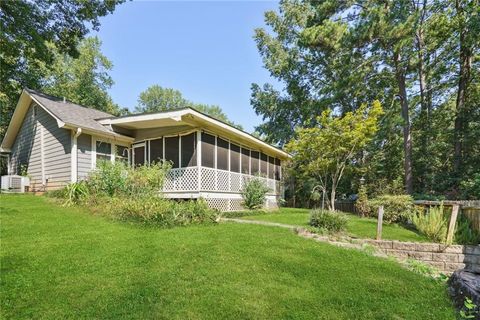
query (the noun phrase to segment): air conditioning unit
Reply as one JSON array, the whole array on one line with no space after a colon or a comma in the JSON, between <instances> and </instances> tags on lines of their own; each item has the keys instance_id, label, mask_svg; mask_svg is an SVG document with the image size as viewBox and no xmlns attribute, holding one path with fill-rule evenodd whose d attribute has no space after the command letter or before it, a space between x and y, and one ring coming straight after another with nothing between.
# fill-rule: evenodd
<instances>
[{"instance_id":1,"label":"air conditioning unit","mask_svg":"<svg viewBox=\"0 0 480 320\"><path fill-rule=\"evenodd\" d=\"M16 175L7 175L1 177L1 189L3 190L7 190L13 192L20 192L22 193L26 191L30 185L30 179L27 177Z\"/></svg>"}]
</instances>

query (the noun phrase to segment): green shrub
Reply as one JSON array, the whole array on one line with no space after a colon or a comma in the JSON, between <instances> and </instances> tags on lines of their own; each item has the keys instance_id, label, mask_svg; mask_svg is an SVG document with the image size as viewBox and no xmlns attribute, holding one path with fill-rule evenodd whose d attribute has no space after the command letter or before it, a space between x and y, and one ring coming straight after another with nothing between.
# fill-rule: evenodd
<instances>
[{"instance_id":1,"label":"green shrub","mask_svg":"<svg viewBox=\"0 0 480 320\"><path fill-rule=\"evenodd\" d=\"M96 163L97 168L88 175L88 184L93 193L104 194L110 197L121 194L126 192L126 184L128 172L128 167L123 162L117 161L113 163L109 161L101 160Z\"/></svg>"},{"instance_id":2,"label":"green shrub","mask_svg":"<svg viewBox=\"0 0 480 320\"><path fill-rule=\"evenodd\" d=\"M355 203L355 207L358 213L361 217L364 217L369 215L370 209L368 203L368 199L367 190L365 186L366 185L361 185L358 190L358 198Z\"/></svg>"},{"instance_id":3,"label":"green shrub","mask_svg":"<svg viewBox=\"0 0 480 320\"><path fill-rule=\"evenodd\" d=\"M454 241L458 244L467 244L476 245L480 244L480 232L474 230L472 226L470 221L464 216L461 214L457 221L457 225L455 233L455 239Z\"/></svg>"},{"instance_id":4,"label":"green shrub","mask_svg":"<svg viewBox=\"0 0 480 320\"><path fill-rule=\"evenodd\" d=\"M270 190L263 181L257 178L254 178L248 181L242 191L243 205L246 208L251 210L255 209L259 209L263 207L266 201L266 193Z\"/></svg>"},{"instance_id":5,"label":"green shrub","mask_svg":"<svg viewBox=\"0 0 480 320\"><path fill-rule=\"evenodd\" d=\"M108 211L111 216L120 220L133 221L167 227L216 222L219 216L218 212L208 208L207 202L203 199L188 201L175 202L177 201L163 199L158 197L153 196L151 197L129 198L111 198L108 205L109 209Z\"/></svg>"},{"instance_id":6,"label":"green shrub","mask_svg":"<svg viewBox=\"0 0 480 320\"><path fill-rule=\"evenodd\" d=\"M460 191L462 199L467 199L478 200L480 195L480 172L473 174L473 176L461 182L460 187Z\"/></svg>"},{"instance_id":7,"label":"green shrub","mask_svg":"<svg viewBox=\"0 0 480 320\"><path fill-rule=\"evenodd\" d=\"M447 234L448 226L448 214L446 214L444 208L442 203L439 207L432 207L426 212L420 211L413 215L412 220L414 224L417 229L431 240L435 242L445 242Z\"/></svg>"},{"instance_id":8,"label":"green shrub","mask_svg":"<svg viewBox=\"0 0 480 320\"><path fill-rule=\"evenodd\" d=\"M167 174L171 166L166 162L157 163L149 165L140 166L133 168L122 162L98 161L96 170L90 173L88 180L88 185L92 192L98 195L115 196L148 196L157 194L162 188Z\"/></svg>"},{"instance_id":9,"label":"green shrub","mask_svg":"<svg viewBox=\"0 0 480 320\"><path fill-rule=\"evenodd\" d=\"M378 208L383 205L384 209L384 213L383 220L388 223L399 222L407 222L413 216L414 212L414 206L412 197L408 195L383 195L368 201L368 206L370 209L370 215L374 217L378 217Z\"/></svg>"},{"instance_id":10,"label":"green shrub","mask_svg":"<svg viewBox=\"0 0 480 320\"><path fill-rule=\"evenodd\" d=\"M87 185L85 181L79 181L81 182L72 183L68 184L63 190L63 197L66 199L64 203L64 206L70 206L76 204L77 204L84 199L89 195L89 190Z\"/></svg>"},{"instance_id":11,"label":"green shrub","mask_svg":"<svg viewBox=\"0 0 480 320\"><path fill-rule=\"evenodd\" d=\"M310 214L310 220L309 225L318 228L326 230L331 233L337 233L345 230L347 225L347 219L345 215L337 212L318 209L313 209Z\"/></svg>"}]
</instances>

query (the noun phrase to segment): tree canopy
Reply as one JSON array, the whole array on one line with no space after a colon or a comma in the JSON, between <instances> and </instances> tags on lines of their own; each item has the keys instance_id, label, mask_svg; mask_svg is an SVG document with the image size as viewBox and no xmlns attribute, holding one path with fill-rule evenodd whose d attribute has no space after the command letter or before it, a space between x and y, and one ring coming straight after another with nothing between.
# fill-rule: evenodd
<instances>
[{"instance_id":1,"label":"tree canopy","mask_svg":"<svg viewBox=\"0 0 480 320\"><path fill-rule=\"evenodd\" d=\"M65 0L39 0L33 1L23 0L15 1L0 1L0 43L2 50L0 57L1 72L0 77L0 104L1 108L0 127L0 138L2 138L17 102L21 90L25 87L40 89L44 76L43 71L51 65L56 57L49 44L53 43L56 49L73 57L78 57L78 44L91 29L98 30L100 25L99 18L113 12L116 6L125 0L93 0L87 1Z\"/></svg>"},{"instance_id":2,"label":"tree canopy","mask_svg":"<svg viewBox=\"0 0 480 320\"><path fill-rule=\"evenodd\" d=\"M451 197L462 196L462 185L480 171L475 159L480 159L478 139L480 135L480 109L478 105L480 94L480 39L478 35L480 28L480 11L476 0L390 1L360 1L350 2L326 0L304 1L285 0L280 2L279 10L266 12L265 19L268 29L258 28L254 37L266 68L284 87L278 90L269 84L253 84L251 101L255 110L265 121L256 129L271 142L283 145L296 136L296 127L317 127L319 115L328 108L342 115L376 99L380 101L385 111L375 136L365 149L362 161L364 168L351 177L356 180L359 174L366 174L375 191L380 181L385 181L384 188L402 179L405 193L446 194ZM353 185L341 187L354 193Z\"/></svg>"},{"instance_id":3,"label":"tree canopy","mask_svg":"<svg viewBox=\"0 0 480 320\"><path fill-rule=\"evenodd\" d=\"M231 121L219 106L197 103L192 102L183 97L182 93L180 91L170 88L165 88L158 85L152 85L139 94L138 103L134 111L138 113L151 112L155 112L178 109L187 107L191 107L199 111L238 128L242 130L242 126Z\"/></svg>"},{"instance_id":4,"label":"tree canopy","mask_svg":"<svg viewBox=\"0 0 480 320\"><path fill-rule=\"evenodd\" d=\"M375 101L369 109L365 103L353 112L346 112L342 117L334 116L332 111L327 109L316 119L317 125L313 127L297 128L296 137L287 144L287 150L293 155L292 168L297 176L315 177L322 188L329 196L330 201L329 205L330 209L335 210L336 190L344 174L346 168L358 152L362 150L373 137L378 129L378 120L383 111L379 102Z\"/></svg>"},{"instance_id":5,"label":"tree canopy","mask_svg":"<svg viewBox=\"0 0 480 320\"><path fill-rule=\"evenodd\" d=\"M55 48L51 50L54 54L54 60L51 66L44 70L44 79L42 85L42 91L49 94L60 97L66 97L73 102L113 114L120 114L119 107L112 100L107 91L114 83L112 77L107 73L112 69L112 64L108 58L101 53L101 41L96 37L89 37L80 42L78 49L79 54L77 58L73 58L67 54L62 53Z\"/></svg>"}]
</instances>

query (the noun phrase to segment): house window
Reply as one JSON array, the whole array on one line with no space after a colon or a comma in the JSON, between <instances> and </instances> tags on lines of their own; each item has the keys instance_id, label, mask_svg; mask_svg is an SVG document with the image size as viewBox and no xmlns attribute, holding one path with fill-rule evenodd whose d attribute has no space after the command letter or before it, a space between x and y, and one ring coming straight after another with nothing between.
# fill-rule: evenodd
<instances>
[{"instance_id":1,"label":"house window","mask_svg":"<svg viewBox=\"0 0 480 320\"><path fill-rule=\"evenodd\" d=\"M268 156L262 153L260 155L260 169L261 175L266 177L268 173L267 170L267 166L268 160L267 162Z\"/></svg>"},{"instance_id":2,"label":"house window","mask_svg":"<svg viewBox=\"0 0 480 320\"><path fill-rule=\"evenodd\" d=\"M224 170L228 170L228 158L229 142L220 138L217 138L217 169Z\"/></svg>"},{"instance_id":3,"label":"house window","mask_svg":"<svg viewBox=\"0 0 480 320\"><path fill-rule=\"evenodd\" d=\"M242 174L250 174L250 150L248 149L242 148L241 153Z\"/></svg>"},{"instance_id":4,"label":"house window","mask_svg":"<svg viewBox=\"0 0 480 320\"><path fill-rule=\"evenodd\" d=\"M196 133L192 133L187 135L181 136L181 167L187 167L196 166Z\"/></svg>"},{"instance_id":5,"label":"house window","mask_svg":"<svg viewBox=\"0 0 480 320\"><path fill-rule=\"evenodd\" d=\"M163 159L163 139L161 138L159 139L151 140L150 143L150 163L157 163L162 161Z\"/></svg>"},{"instance_id":6,"label":"house window","mask_svg":"<svg viewBox=\"0 0 480 320\"><path fill-rule=\"evenodd\" d=\"M251 175L254 175L258 174L259 170L259 152L255 151L251 151Z\"/></svg>"},{"instance_id":7,"label":"house window","mask_svg":"<svg viewBox=\"0 0 480 320\"><path fill-rule=\"evenodd\" d=\"M275 159L275 180L280 180L281 178L281 163L279 159Z\"/></svg>"},{"instance_id":8,"label":"house window","mask_svg":"<svg viewBox=\"0 0 480 320\"><path fill-rule=\"evenodd\" d=\"M111 144L106 142L100 141L96 141L96 158L97 162L102 160L106 161L110 161L111 159Z\"/></svg>"},{"instance_id":9,"label":"house window","mask_svg":"<svg viewBox=\"0 0 480 320\"><path fill-rule=\"evenodd\" d=\"M239 162L240 154L240 148L239 146L234 144L230 144L230 171L235 172L240 172L240 160Z\"/></svg>"},{"instance_id":10,"label":"house window","mask_svg":"<svg viewBox=\"0 0 480 320\"><path fill-rule=\"evenodd\" d=\"M201 138L202 144L201 161L201 165L205 167L215 168L215 137L212 135L206 133L202 133Z\"/></svg>"},{"instance_id":11,"label":"house window","mask_svg":"<svg viewBox=\"0 0 480 320\"><path fill-rule=\"evenodd\" d=\"M128 160L129 152L128 147L117 145L115 145L115 161L119 161L128 164Z\"/></svg>"},{"instance_id":12,"label":"house window","mask_svg":"<svg viewBox=\"0 0 480 320\"><path fill-rule=\"evenodd\" d=\"M274 158L269 156L268 159L268 164L269 162L268 169L268 178L270 179L274 179L275 171L275 163Z\"/></svg>"},{"instance_id":13,"label":"house window","mask_svg":"<svg viewBox=\"0 0 480 320\"><path fill-rule=\"evenodd\" d=\"M166 137L165 140L165 160L168 161L172 162L172 168L178 168L179 166L179 138L180 137L177 136L173 137Z\"/></svg>"}]
</instances>

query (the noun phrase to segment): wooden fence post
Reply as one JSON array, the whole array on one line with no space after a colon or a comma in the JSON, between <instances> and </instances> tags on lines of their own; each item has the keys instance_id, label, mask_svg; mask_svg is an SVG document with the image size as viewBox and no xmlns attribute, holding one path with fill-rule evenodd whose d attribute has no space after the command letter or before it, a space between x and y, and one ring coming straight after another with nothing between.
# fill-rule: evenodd
<instances>
[{"instance_id":1,"label":"wooden fence post","mask_svg":"<svg viewBox=\"0 0 480 320\"><path fill-rule=\"evenodd\" d=\"M383 206L380 206L378 210L377 230L376 239L377 240L381 240L382 238L382 232L383 218L384 210Z\"/></svg>"},{"instance_id":2,"label":"wooden fence post","mask_svg":"<svg viewBox=\"0 0 480 320\"><path fill-rule=\"evenodd\" d=\"M452 208L452 212L448 229L447 237L446 242L448 244L452 244L453 240L454 232L455 232L456 222L459 210L459 206L458 204L454 204Z\"/></svg>"}]
</instances>

